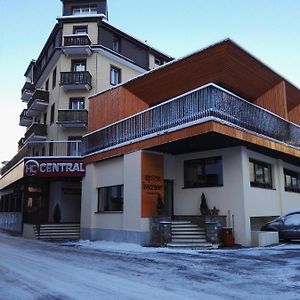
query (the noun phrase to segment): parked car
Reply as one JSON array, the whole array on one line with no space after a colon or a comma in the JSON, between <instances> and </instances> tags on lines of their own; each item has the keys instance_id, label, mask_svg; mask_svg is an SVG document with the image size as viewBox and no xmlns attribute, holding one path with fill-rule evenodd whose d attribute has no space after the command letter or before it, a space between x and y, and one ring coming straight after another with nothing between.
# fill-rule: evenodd
<instances>
[{"instance_id":1,"label":"parked car","mask_svg":"<svg viewBox=\"0 0 300 300\"><path fill-rule=\"evenodd\" d=\"M294 212L290 212L267 223L260 229L263 231L277 231L279 234L279 239L286 240L284 241L297 240L295 239L300 240L300 211L296 211Z\"/></svg>"}]
</instances>

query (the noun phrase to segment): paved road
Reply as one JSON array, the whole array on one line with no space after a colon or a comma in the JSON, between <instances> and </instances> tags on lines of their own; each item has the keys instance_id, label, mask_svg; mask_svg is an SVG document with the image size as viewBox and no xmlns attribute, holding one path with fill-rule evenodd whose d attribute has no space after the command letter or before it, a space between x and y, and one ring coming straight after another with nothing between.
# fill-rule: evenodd
<instances>
[{"instance_id":1,"label":"paved road","mask_svg":"<svg viewBox=\"0 0 300 300\"><path fill-rule=\"evenodd\" d=\"M90 249L66 246L36 241L32 241L0 234L0 300L55 299L163 299L270 299L300 299L300 247L288 249L282 248L227 250L191 252L167 252L147 248L140 251L96 249Z\"/></svg>"}]
</instances>

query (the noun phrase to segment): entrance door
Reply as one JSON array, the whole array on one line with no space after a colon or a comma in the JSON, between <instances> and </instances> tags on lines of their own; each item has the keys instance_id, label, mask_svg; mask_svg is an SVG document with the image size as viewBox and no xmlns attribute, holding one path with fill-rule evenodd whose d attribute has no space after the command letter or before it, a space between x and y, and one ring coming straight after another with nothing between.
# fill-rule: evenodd
<instances>
[{"instance_id":1,"label":"entrance door","mask_svg":"<svg viewBox=\"0 0 300 300\"><path fill-rule=\"evenodd\" d=\"M173 180L164 180L164 191L165 209L165 213L167 216L171 216L172 220L173 218Z\"/></svg>"}]
</instances>

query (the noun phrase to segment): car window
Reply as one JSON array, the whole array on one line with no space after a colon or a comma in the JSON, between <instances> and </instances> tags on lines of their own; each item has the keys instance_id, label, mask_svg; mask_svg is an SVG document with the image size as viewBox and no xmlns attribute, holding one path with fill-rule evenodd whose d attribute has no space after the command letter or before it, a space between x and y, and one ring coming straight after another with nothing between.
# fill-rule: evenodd
<instances>
[{"instance_id":1,"label":"car window","mask_svg":"<svg viewBox=\"0 0 300 300\"><path fill-rule=\"evenodd\" d=\"M293 215L289 215L285 217L285 222L284 220L285 225L295 225L300 226L300 214L291 214Z\"/></svg>"}]
</instances>

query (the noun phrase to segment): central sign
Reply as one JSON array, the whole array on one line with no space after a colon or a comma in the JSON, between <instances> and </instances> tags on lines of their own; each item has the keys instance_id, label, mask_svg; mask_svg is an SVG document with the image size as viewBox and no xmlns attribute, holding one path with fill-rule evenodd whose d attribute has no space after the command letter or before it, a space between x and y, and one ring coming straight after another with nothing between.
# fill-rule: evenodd
<instances>
[{"instance_id":1,"label":"central sign","mask_svg":"<svg viewBox=\"0 0 300 300\"><path fill-rule=\"evenodd\" d=\"M79 177L83 177L85 174L85 169L82 161L78 160L56 160L52 159L46 160L39 160L29 159L25 160L24 169L24 175L31 177L35 176L38 177L51 177L55 176L60 177L72 176Z\"/></svg>"}]
</instances>

